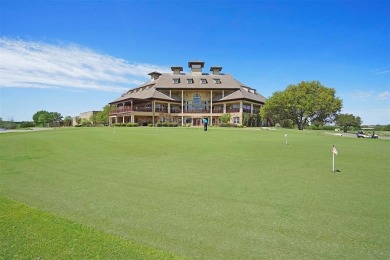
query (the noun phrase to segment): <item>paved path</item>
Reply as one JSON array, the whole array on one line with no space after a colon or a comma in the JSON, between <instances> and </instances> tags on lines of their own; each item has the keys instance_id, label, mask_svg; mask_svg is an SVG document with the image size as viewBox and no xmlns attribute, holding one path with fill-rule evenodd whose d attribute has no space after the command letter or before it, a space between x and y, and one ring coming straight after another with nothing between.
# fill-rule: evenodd
<instances>
[{"instance_id":1,"label":"paved path","mask_svg":"<svg viewBox=\"0 0 390 260\"><path fill-rule=\"evenodd\" d=\"M357 137L356 133L351 133L335 132L326 132L324 133L336 136L344 137L357 138ZM385 139L390 140L390 136L383 136L379 135L379 139ZM368 139L370 139L369 137Z\"/></svg>"},{"instance_id":2,"label":"paved path","mask_svg":"<svg viewBox=\"0 0 390 260\"><path fill-rule=\"evenodd\" d=\"M37 131L42 131L53 130L53 128L37 128L39 127L35 128L35 127L33 128L20 130L20 129L5 130L3 129L0 130L0 134L3 133L20 132L24 132L28 133L26 132Z\"/></svg>"}]
</instances>

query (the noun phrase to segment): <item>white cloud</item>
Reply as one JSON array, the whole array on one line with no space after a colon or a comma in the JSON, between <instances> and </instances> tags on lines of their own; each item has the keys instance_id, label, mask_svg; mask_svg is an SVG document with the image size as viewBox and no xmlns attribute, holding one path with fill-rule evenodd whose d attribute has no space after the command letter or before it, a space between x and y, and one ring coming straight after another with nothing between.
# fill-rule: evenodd
<instances>
[{"instance_id":1,"label":"white cloud","mask_svg":"<svg viewBox=\"0 0 390 260\"><path fill-rule=\"evenodd\" d=\"M388 69L383 69L379 70L375 70L374 73L374 74L378 75L382 74L386 74L390 73L390 70Z\"/></svg>"},{"instance_id":2,"label":"white cloud","mask_svg":"<svg viewBox=\"0 0 390 260\"><path fill-rule=\"evenodd\" d=\"M380 100L385 100L390 99L390 91L386 91L382 92L377 95L377 99Z\"/></svg>"},{"instance_id":3,"label":"white cloud","mask_svg":"<svg viewBox=\"0 0 390 260\"><path fill-rule=\"evenodd\" d=\"M374 91L356 91L347 95L348 96L354 99L357 99L362 101L367 100L373 97L374 93Z\"/></svg>"},{"instance_id":4,"label":"white cloud","mask_svg":"<svg viewBox=\"0 0 390 260\"><path fill-rule=\"evenodd\" d=\"M73 44L51 44L11 39L7 38L0 38L0 87L17 88L61 88L84 89L90 89L114 92L122 92L142 83L148 80L147 74L153 71L168 72L167 68L157 66L149 64L131 64L124 60L107 55L101 54L89 49Z\"/></svg>"}]
</instances>

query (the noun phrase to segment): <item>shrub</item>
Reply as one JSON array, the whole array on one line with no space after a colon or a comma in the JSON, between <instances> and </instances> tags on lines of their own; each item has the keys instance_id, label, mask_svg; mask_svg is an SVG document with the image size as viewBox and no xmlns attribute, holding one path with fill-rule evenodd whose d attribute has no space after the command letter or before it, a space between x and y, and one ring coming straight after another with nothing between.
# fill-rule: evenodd
<instances>
[{"instance_id":1,"label":"shrub","mask_svg":"<svg viewBox=\"0 0 390 260\"><path fill-rule=\"evenodd\" d=\"M128 123L127 122L126 127L138 127L139 126L138 123Z\"/></svg>"},{"instance_id":2,"label":"shrub","mask_svg":"<svg viewBox=\"0 0 390 260\"><path fill-rule=\"evenodd\" d=\"M232 123L223 123L219 124L219 127L237 127L237 125Z\"/></svg>"},{"instance_id":3,"label":"shrub","mask_svg":"<svg viewBox=\"0 0 390 260\"><path fill-rule=\"evenodd\" d=\"M390 131L390 125L376 125L374 128L375 131Z\"/></svg>"},{"instance_id":4,"label":"shrub","mask_svg":"<svg viewBox=\"0 0 390 260\"><path fill-rule=\"evenodd\" d=\"M27 121L23 121L24 122L21 122L20 126L21 128L25 128L34 127L35 126L35 122L31 121L33 122Z\"/></svg>"},{"instance_id":5,"label":"shrub","mask_svg":"<svg viewBox=\"0 0 390 260\"><path fill-rule=\"evenodd\" d=\"M148 123L148 127L153 127L153 124L150 123L149 125Z\"/></svg>"},{"instance_id":6,"label":"shrub","mask_svg":"<svg viewBox=\"0 0 390 260\"><path fill-rule=\"evenodd\" d=\"M228 112L227 114L223 114L221 117L222 124L223 123L227 123L231 120L231 116Z\"/></svg>"},{"instance_id":7,"label":"shrub","mask_svg":"<svg viewBox=\"0 0 390 260\"><path fill-rule=\"evenodd\" d=\"M11 121L1 121L0 124L0 128L9 129L16 129L17 125L15 122Z\"/></svg>"}]
</instances>

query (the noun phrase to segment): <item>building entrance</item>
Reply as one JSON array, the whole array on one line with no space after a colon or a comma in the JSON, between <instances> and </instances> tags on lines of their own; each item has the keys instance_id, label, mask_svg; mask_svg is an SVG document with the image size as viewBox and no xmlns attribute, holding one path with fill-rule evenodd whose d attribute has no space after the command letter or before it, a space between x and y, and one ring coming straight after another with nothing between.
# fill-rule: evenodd
<instances>
[{"instance_id":1,"label":"building entrance","mask_svg":"<svg viewBox=\"0 0 390 260\"><path fill-rule=\"evenodd\" d=\"M201 118L193 118L193 126L200 126L202 123L201 124L202 120Z\"/></svg>"}]
</instances>

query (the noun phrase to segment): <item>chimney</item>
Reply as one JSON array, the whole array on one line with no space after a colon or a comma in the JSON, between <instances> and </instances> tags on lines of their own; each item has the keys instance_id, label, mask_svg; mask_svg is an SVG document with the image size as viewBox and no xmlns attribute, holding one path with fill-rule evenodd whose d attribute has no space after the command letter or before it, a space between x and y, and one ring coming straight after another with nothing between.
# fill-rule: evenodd
<instances>
[{"instance_id":1,"label":"chimney","mask_svg":"<svg viewBox=\"0 0 390 260\"><path fill-rule=\"evenodd\" d=\"M188 67L191 68L191 75L202 75L202 69L204 66L204 62L196 61L191 61L193 62L188 62Z\"/></svg>"},{"instance_id":2,"label":"chimney","mask_svg":"<svg viewBox=\"0 0 390 260\"><path fill-rule=\"evenodd\" d=\"M151 80L153 81L158 79L162 74L158 72L155 71L150 73L149 74L147 74L151 76Z\"/></svg>"},{"instance_id":3,"label":"chimney","mask_svg":"<svg viewBox=\"0 0 390 260\"><path fill-rule=\"evenodd\" d=\"M174 67L171 67L172 72L173 70L173 74L178 75L182 74L181 73L182 70L183 72L183 67L177 66L172 66Z\"/></svg>"},{"instance_id":4,"label":"chimney","mask_svg":"<svg viewBox=\"0 0 390 260\"><path fill-rule=\"evenodd\" d=\"M212 67L211 66L210 71L212 71L212 74L215 75L220 75L220 71L222 70L222 67Z\"/></svg>"}]
</instances>

